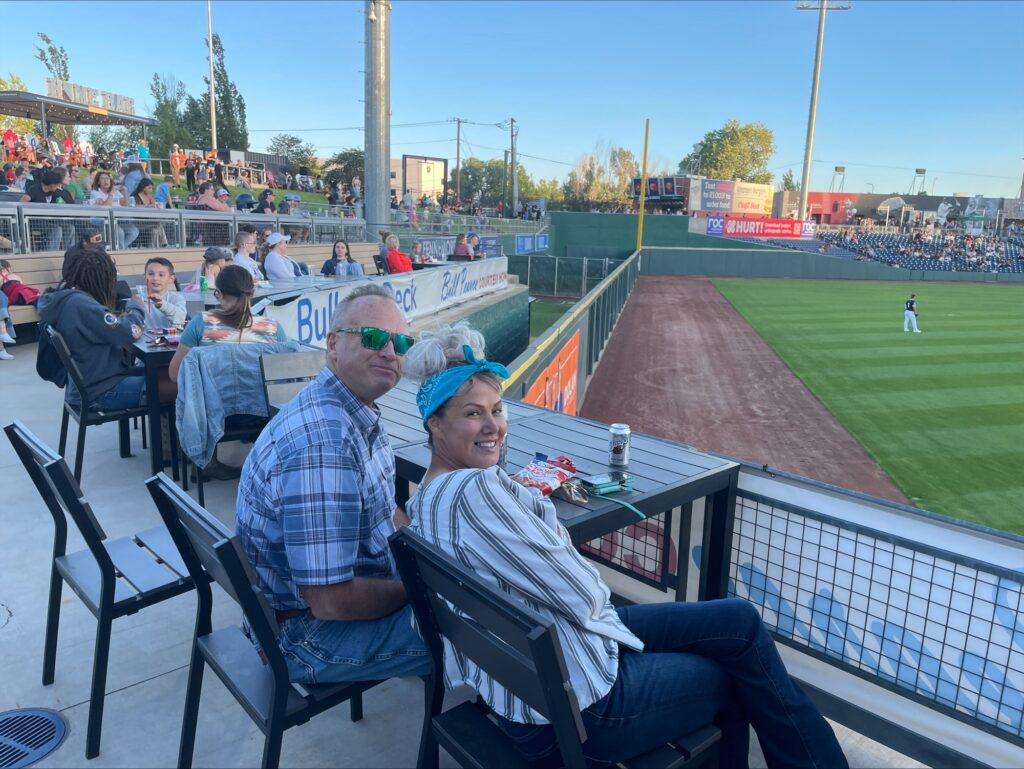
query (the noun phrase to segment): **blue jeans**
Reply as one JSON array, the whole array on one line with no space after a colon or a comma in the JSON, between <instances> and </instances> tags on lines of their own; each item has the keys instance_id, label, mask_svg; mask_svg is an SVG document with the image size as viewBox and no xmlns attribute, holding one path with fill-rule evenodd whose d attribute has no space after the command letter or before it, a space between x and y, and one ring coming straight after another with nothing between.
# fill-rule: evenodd
<instances>
[{"instance_id":1,"label":"blue jeans","mask_svg":"<svg viewBox=\"0 0 1024 769\"><path fill-rule=\"evenodd\" d=\"M790 677L754 606L738 598L694 603L641 604L618 609L620 618L645 644L645 652L622 651L618 678L608 694L581 713L588 737L583 747L590 766L601 766L634 757L712 722L721 729L721 766L747 767L750 725L754 727L769 767L847 767L847 761L829 724ZM536 766L561 766L551 725L520 725L500 718L498 722Z\"/></svg>"},{"instance_id":2,"label":"blue jeans","mask_svg":"<svg viewBox=\"0 0 1024 769\"><path fill-rule=\"evenodd\" d=\"M100 410L115 411L144 405L145 399L145 376L126 376L116 386L96 398L93 405ZM75 405L81 405L81 398L75 386L69 379L66 389L66 400Z\"/></svg>"},{"instance_id":3,"label":"blue jeans","mask_svg":"<svg viewBox=\"0 0 1024 769\"><path fill-rule=\"evenodd\" d=\"M407 606L384 618L366 621L338 621L318 620L308 616L293 617L282 623L279 645L287 662L290 680L305 683L323 683L348 681L381 680L388 678L425 675L430 672L429 652L413 625L411 607Z\"/></svg>"}]
</instances>

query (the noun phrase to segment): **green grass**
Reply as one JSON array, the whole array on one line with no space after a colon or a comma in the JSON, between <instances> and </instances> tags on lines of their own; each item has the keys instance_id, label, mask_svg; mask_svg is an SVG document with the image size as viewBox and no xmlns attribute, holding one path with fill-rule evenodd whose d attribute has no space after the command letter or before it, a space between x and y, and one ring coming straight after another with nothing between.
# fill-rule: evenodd
<instances>
[{"instance_id":1,"label":"green grass","mask_svg":"<svg viewBox=\"0 0 1024 769\"><path fill-rule=\"evenodd\" d=\"M919 507L1007 531L1024 533L1024 339L1024 287L969 284L908 284L800 281L714 280L716 286L793 371ZM921 334L902 333L903 303L912 291L918 294Z\"/></svg>"},{"instance_id":2,"label":"green grass","mask_svg":"<svg viewBox=\"0 0 1024 769\"><path fill-rule=\"evenodd\" d=\"M532 339L543 333L566 313L573 305L564 303L535 301L530 304L530 338Z\"/></svg>"}]
</instances>

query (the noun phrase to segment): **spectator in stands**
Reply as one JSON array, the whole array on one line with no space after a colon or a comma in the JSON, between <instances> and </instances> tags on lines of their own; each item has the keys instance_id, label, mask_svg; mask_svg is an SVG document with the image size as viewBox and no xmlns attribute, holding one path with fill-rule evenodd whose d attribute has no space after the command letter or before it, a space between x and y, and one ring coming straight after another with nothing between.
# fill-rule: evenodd
<instances>
[{"instance_id":1,"label":"spectator in stands","mask_svg":"<svg viewBox=\"0 0 1024 769\"><path fill-rule=\"evenodd\" d=\"M290 215L292 207L293 195L292 193L286 193L283 197L278 207L277 213L280 215Z\"/></svg>"},{"instance_id":2,"label":"spectator in stands","mask_svg":"<svg viewBox=\"0 0 1024 769\"><path fill-rule=\"evenodd\" d=\"M62 265L62 279L66 280L72 265L81 255L103 250L104 246L103 234L100 229L90 226L80 231L77 242L65 252Z\"/></svg>"},{"instance_id":3,"label":"spectator in stands","mask_svg":"<svg viewBox=\"0 0 1024 769\"><path fill-rule=\"evenodd\" d=\"M172 195L172 186L174 182L173 176L165 175L162 182L157 188L154 196L156 201L166 208L173 208Z\"/></svg>"},{"instance_id":4,"label":"spectator in stands","mask_svg":"<svg viewBox=\"0 0 1024 769\"><path fill-rule=\"evenodd\" d=\"M70 193L62 188L63 174L55 169L46 169L39 176L41 181L28 187L19 202L28 203L65 204L72 205L74 201ZM45 239L44 250L55 251L60 249L62 240L68 243L73 237L73 229L71 225L44 221L34 221L29 224L30 237Z\"/></svg>"},{"instance_id":5,"label":"spectator in stands","mask_svg":"<svg viewBox=\"0 0 1024 769\"><path fill-rule=\"evenodd\" d=\"M386 241L387 250L386 261L389 272L394 274L398 273L411 272L413 271L412 263L408 255L399 250L399 240L397 236L393 235L389 235Z\"/></svg>"},{"instance_id":6,"label":"spectator in stands","mask_svg":"<svg viewBox=\"0 0 1024 769\"><path fill-rule=\"evenodd\" d=\"M76 203L83 203L87 200L87 196L84 184L81 178L81 169L76 165L72 165L66 168L68 175L63 187L71 193Z\"/></svg>"},{"instance_id":7,"label":"spectator in stands","mask_svg":"<svg viewBox=\"0 0 1024 769\"><path fill-rule=\"evenodd\" d=\"M143 231L150 236L150 245L157 248L167 247L169 243L161 221L140 218L129 222L125 224L125 230L123 248L129 248ZM167 207L156 201L154 194L154 186L151 179L145 177L140 180L129 201L131 206L137 208L154 208L159 209Z\"/></svg>"},{"instance_id":8,"label":"spectator in stands","mask_svg":"<svg viewBox=\"0 0 1024 769\"><path fill-rule=\"evenodd\" d=\"M187 285L185 290L201 290L201 280L204 276L207 281L207 288L213 288L216 278L220 271L232 261L232 254L230 250L224 247L216 246L210 246L205 250L202 263L196 271L193 281Z\"/></svg>"},{"instance_id":9,"label":"spectator in stands","mask_svg":"<svg viewBox=\"0 0 1024 769\"><path fill-rule=\"evenodd\" d=\"M230 193L226 188L222 187L217 190L216 196L218 201L226 205L230 211L231 207Z\"/></svg>"},{"instance_id":10,"label":"spectator in stands","mask_svg":"<svg viewBox=\"0 0 1024 769\"><path fill-rule=\"evenodd\" d=\"M252 190L252 187L250 179L250 171L243 169L238 172L236 184L239 188L247 190Z\"/></svg>"},{"instance_id":11,"label":"spectator in stands","mask_svg":"<svg viewBox=\"0 0 1024 769\"><path fill-rule=\"evenodd\" d=\"M298 263L287 255L287 244L291 237L273 231L267 238L266 242L269 249L264 261L264 270L269 280L284 279L293 279L302 275L302 271Z\"/></svg>"},{"instance_id":12,"label":"spectator in stands","mask_svg":"<svg viewBox=\"0 0 1024 769\"><path fill-rule=\"evenodd\" d=\"M198 188L199 196L196 203L196 208L200 210L221 211L232 211L231 206L221 199L224 196L214 195L215 186L212 182L207 181L200 184Z\"/></svg>"},{"instance_id":13,"label":"spectator in stands","mask_svg":"<svg viewBox=\"0 0 1024 769\"><path fill-rule=\"evenodd\" d=\"M197 182L196 178L197 174L197 165L193 155L187 155L184 166L186 181L186 185L189 192L193 192L196 188Z\"/></svg>"},{"instance_id":14,"label":"spectator in stands","mask_svg":"<svg viewBox=\"0 0 1024 769\"><path fill-rule=\"evenodd\" d=\"M274 190L268 187L261 194L258 202L254 210L255 213L266 214L272 214L276 212L275 199L275 195Z\"/></svg>"},{"instance_id":15,"label":"spectator in stands","mask_svg":"<svg viewBox=\"0 0 1024 769\"><path fill-rule=\"evenodd\" d=\"M122 170L123 182L125 188L133 194L136 189L143 178L147 178L137 157L133 155L130 155L125 158L125 165Z\"/></svg>"},{"instance_id":16,"label":"spectator in stands","mask_svg":"<svg viewBox=\"0 0 1024 769\"><path fill-rule=\"evenodd\" d=\"M326 261L321 270L321 274L331 276L349 276L358 277L364 274L362 266L352 258L348 243L344 240L340 239L335 241L333 245L331 258Z\"/></svg>"},{"instance_id":17,"label":"spectator in stands","mask_svg":"<svg viewBox=\"0 0 1024 769\"><path fill-rule=\"evenodd\" d=\"M232 263L246 269L255 280L264 280L263 272L257 259L258 255L256 229L252 224L240 224L234 241L235 253L232 258Z\"/></svg>"},{"instance_id":18,"label":"spectator in stands","mask_svg":"<svg viewBox=\"0 0 1024 769\"><path fill-rule=\"evenodd\" d=\"M17 344L11 333L13 326L8 308L9 304L7 298L3 291L0 291L0 360L13 360L14 356L5 350L5 344Z\"/></svg>"},{"instance_id":19,"label":"spectator in stands","mask_svg":"<svg viewBox=\"0 0 1024 769\"><path fill-rule=\"evenodd\" d=\"M472 252L466 241L466 233L459 233L456 237L456 241L453 252L453 256L460 256L472 258Z\"/></svg>"},{"instance_id":20,"label":"spectator in stands","mask_svg":"<svg viewBox=\"0 0 1024 769\"><path fill-rule=\"evenodd\" d=\"M185 297L175 289L177 285L173 263L168 259L161 257L153 257L146 262L144 292L147 300L145 320L145 328L162 328L170 326L183 326L187 316Z\"/></svg>"},{"instance_id":21,"label":"spectator in stands","mask_svg":"<svg viewBox=\"0 0 1024 769\"><path fill-rule=\"evenodd\" d=\"M73 357L83 374L87 395L98 407L109 410L123 409L140 405L145 391L145 379L139 367L134 366L124 349L142 336L144 325L144 308L135 297L130 299L123 314L119 313L115 264L103 249L83 255L72 264L69 272L56 291L49 292L40 297L38 307L40 320L54 327L64 338ZM64 397L73 404L80 404L81 396L69 380Z\"/></svg>"},{"instance_id":22,"label":"spectator in stands","mask_svg":"<svg viewBox=\"0 0 1024 769\"><path fill-rule=\"evenodd\" d=\"M128 205L128 196L124 194L123 186L115 185L111 174L106 171L100 171L95 176L92 189L89 196L89 205L106 206L117 205L124 206Z\"/></svg>"},{"instance_id":23,"label":"spectator in stands","mask_svg":"<svg viewBox=\"0 0 1024 769\"><path fill-rule=\"evenodd\" d=\"M427 259L422 252L422 243L418 240L411 243L409 257L411 262L415 264L418 263L426 263Z\"/></svg>"},{"instance_id":24,"label":"spectator in stands","mask_svg":"<svg viewBox=\"0 0 1024 769\"><path fill-rule=\"evenodd\" d=\"M11 187L18 190L24 191L28 184L29 172L22 166L14 167L13 174L13 179L11 183Z\"/></svg>"}]
</instances>

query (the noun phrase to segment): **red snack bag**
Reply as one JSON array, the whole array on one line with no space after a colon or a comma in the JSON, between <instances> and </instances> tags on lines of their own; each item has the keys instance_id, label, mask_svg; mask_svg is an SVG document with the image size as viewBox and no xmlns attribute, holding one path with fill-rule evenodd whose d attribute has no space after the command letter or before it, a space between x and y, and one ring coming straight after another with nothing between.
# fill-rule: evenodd
<instances>
[{"instance_id":1,"label":"red snack bag","mask_svg":"<svg viewBox=\"0 0 1024 769\"><path fill-rule=\"evenodd\" d=\"M524 486L537 489L542 495L547 496L557 489L565 482L574 476L577 470L572 460L565 456L559 456L549 460L546 455L538 453L533 460L522 469L513 475L512 479Z\"/></svg>"}]
</instances>

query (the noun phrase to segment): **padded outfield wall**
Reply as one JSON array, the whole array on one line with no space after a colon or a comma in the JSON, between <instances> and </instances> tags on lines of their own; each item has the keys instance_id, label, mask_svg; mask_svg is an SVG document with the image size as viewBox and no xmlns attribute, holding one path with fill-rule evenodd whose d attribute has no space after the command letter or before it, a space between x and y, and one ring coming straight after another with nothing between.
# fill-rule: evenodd
<instances>
[{"instance_id":1,"label":"padded outfield wall","mask_svg":"<svg viewBox=\"0 0 1024 769\"><path fill-rule=\"evenodd\" d=\"M1024 283L1024 275L999 273L964 273L896 268L879 263L827 256L697 234L688 232L689 217L661 215L645 216L641 272L645 275L697 275L729 277L763 277L825 279L998 282L1005 283ZM551 216L549 254L556 257L614 258L624 259L632 253L635 246L637 215L553 212Z\"/></svg>"}]
</instances>

